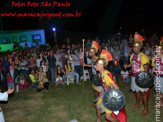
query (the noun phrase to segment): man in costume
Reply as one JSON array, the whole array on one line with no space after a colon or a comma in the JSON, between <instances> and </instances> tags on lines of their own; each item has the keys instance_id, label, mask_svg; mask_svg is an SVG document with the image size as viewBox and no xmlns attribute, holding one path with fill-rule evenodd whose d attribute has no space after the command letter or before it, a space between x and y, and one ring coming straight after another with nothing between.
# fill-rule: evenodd
<instances>
[{"instance_id":1,"label":"man in costume","mask_svg":"<svg viewBox=\"0 0 163 122\"><path fill-rule=\"evenodd\" d=\"M95 75L99 75L98 74L96 71L95 67L95 63L98 58L99 57L95 55L99 52L98 51L100 48L99 44L95 41L92 41L92 44L89 52L89 56L93 59L92 60L91 64L82 64L86 67L91 67L92 69L93 78ZM102 86L96 86L96 85L92 83L92 87L94 92L95 98L95 99L99 96L103 89ZM102 114L97 111L97 117L100 117L101 115ZM96 107L96 104L95 103L90 106L95 107Z\"/></svg>"},{"instance_id":2,"label":"man in costume","mask_svg":"<svg viewBox=\"0 0 163 122\"><path fill-rule=\"evenodd\" d=\"M107 70L105 68L107 65L109 63L107 62L112 60L112 57L110 53L106 50L102 50L100 57L100 58L97 59L95 67L98 72L99 70L100 74L101 80L103 88L103 92L104 92L110 89L110 88L119 89L119 88L113 78L112 74ZM116 116L113 117L112 111L106 108L105 107L102 102L103 96L104 94L103 93L95 100L97 101L96 105L97 109L97 112L101 114L101 113L105 112L105 116L108 121L115 122L127 122L127 118L126 113L124 108L123 107L123 112L121 112L121 114L119 118L118 119L119 114L116 118ZM100 116L97 116L97 122L101 122L101 120Z\"/></svg>"},{"instance_id":3,"label":"man in costume","mask_svg":"<svg viewBox=\"0 0 163 122\"><path fill-rule=\"evenodd\" d=\"M131 86L131 90L134 92L136 92L136 104L132 105L131 108L139 108L140 106L140 95L142 95L142 97L144 104L144 109L141 114L143 116L147 115L149 111L148 110L148 101L147 94L148 88L141 88L136 85L135 80L135 76L139 74L140 72L144 71L148 71L149 67L149 63L150 61L148 56L141 52L141 48L142 48L144 39L141 35L137 34L135 34L134 39L135 42L134 43L133 47L134 53L131 55L130 60L130 64L126 65L125 63L124 68L127 68L132 67L132 72L131 76L132 74Z\"/></svg>"},{"instance_id":4,"label":"man in costume","mask_svg":"<svg viewBox=\"0 0 163 122\"><path fill-rule=\"evenodd\" d=\"M92 68L92 72L93 76L96 75L97 75L97 74L96 70L94 66L95 66L95 63L98 58L98 56L96 55L98 52L98 51L100 48L99 44L95 41L92 41L92 44L89 52L89 56L93 59L92 60L91 64L82 64L86 67L91 67ZM93 83L92 85L94 92L95 98L97 98L102 90L103 89L102 86L95 86Z\"/></svg>"},{"instance_id":5,"label":"man in costume","mask_svg":"<svg viewBox=\"0 0 163 122\"><path fill-rule=\"evenodd\" d=\"M155 74L155 88L157 92L160 92L160 99L159 101L161 102L156 103L155 107L159 107L157 108L163 107L163 36L160 42L160 45L156 47L156 54L152 59L152 68L153 66L152 70L152 74Z\"/></svg>"},{"instance_id":6,"label":"man in costume","mask_svg":"<svg viewBox=\"0 0 163 122\"><path fill-rule=\"evenodd\" d=\"M9 88L7 92L1 93L0 94L0 101L7 101L8 99L8 94L9 94L13 93L14 89ZM0 108L0 122L5 122L3 114L1 107Z\"/></svg>"}]
</instances>

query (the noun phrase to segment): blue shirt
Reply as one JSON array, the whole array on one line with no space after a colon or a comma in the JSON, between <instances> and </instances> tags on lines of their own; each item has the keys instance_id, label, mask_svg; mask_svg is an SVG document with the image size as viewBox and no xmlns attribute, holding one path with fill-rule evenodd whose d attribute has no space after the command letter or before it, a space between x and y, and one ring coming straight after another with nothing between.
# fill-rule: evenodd
<instances>
[{"instance_id":1,"label":"blue shirt","mask_svg":"<svg viewBox=\"0 0 163 122\"><path fill-rule=\"evenodd\" d=\"M8 60L2 60L2 67L4 67L8 73L9 71L10 73L9 64ZM3 69L3 71L4 71L4 70Z\"/></svg>"}]
</instances>

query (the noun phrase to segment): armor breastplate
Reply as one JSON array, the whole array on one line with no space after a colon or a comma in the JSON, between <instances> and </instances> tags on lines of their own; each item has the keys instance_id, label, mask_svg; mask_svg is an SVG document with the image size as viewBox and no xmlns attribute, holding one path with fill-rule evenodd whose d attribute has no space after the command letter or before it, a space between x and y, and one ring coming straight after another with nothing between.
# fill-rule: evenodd
<instances>
[{"instance_id":1,"label":"armor breastplate","mask_svg":"<svg viewBox=\"0 0 163 122\"><path fill-rule=\"evenodd\" d=\"M104 91L110 90L108 89L111 89L111 86L107 86L107 84L105 82L104 77L108 76L109 77L112 79L115 84L116 84L116 83L113 78L112 74L109 73L107 74L103 77L101 77L102 87L103 85Z\"/></svg>"},{"instance_id":2,"label":"armor breastplate","mask_svg":"<svg viewBox=\"0 0 163 122\"><path fill-rule=\"evenodd\" d=\"M141 72L141 56L139 55L133 55L132 58L132 76L136 76L137 74Z\"/></svg>"},{"instance_id":3,"label":"armor breastplate","mask_svg":"<svg viewBox=\"0 0 163 122\"><path fill-rule=\"evenodd\" d=\"M104 91L106 91L110 89L111 87L110 85L110 87L106 85L105 80L104 82L104 78L101 78L103 89L104 87Z\"/></svg>"}]
</instances>

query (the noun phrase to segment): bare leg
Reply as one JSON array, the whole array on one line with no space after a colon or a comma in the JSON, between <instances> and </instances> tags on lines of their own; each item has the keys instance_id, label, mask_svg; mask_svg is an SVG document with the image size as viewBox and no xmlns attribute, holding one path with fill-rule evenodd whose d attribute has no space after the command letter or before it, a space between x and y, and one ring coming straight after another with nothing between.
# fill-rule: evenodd
<instances>
[{"instance_id":1,"label":"bare leg","mask_svg":"<svg viewBox=\"0 0 163 122\"><path fill-rule=\"evenodd\" d=\"M59 80L57 83L56 81L55 87L59 84Z\"/></svg>"},{"instance_id":2,"label":"bare leg","mask_svg":"<svg viewBox=\"0 0 163 122\"><path fill-rule=\"evenodd\" d=\"M98 92L94 90L94 92L95 100L99 95L99 93ZM94 103L90 106L92 107L96 107L96 104Z\"/></svg>"},{"instance_id":3,"label":"bare leg","mask_svg":"<svg viewBox=\"0 0 163 122\"><path fill-rule=\"evenodd\" d=\"M136 104L132 105L131 108L139 108L140 106L140 91L135 93L136 97Z\"/></svg>"},{"instance_id":4,"label":"bare leg","mask_svg":"<svg viewBox=\"0 0 163 122\"><path fill-rule=\"evenodd\" d=\"M60 82L62 85L65 85L62 80L60 80L55 84L55 88Z\"/></svg>"},{"instance_id":5,"label":"bare leg","mask_svg":"<svg viewBox=\"0 0 163 122\"><path fill-rule=\"evenodd\" d=\"M115 118L111 116L113 115L106 113L105 113L105 115L106 119L110 121L111 122L120 122Z\"/></svg>"},{"instance_id":6,"label":"bare leg","mask_svg":"<svg viewBox=\"0 0 163 122\"><path fill-rule=\"evenodd\" d=\"M95 99L98 98L99 94L96 90L94 93L95 97Z\"/></svg>"},{"instance_id":7,"label":"bare leg","mask_svg":"<svg viewBox=\"0 0 163 122\"><path fill-rule=\"evenodd\" d=\"M63 85L65 85L63 81L58 81Z\"/></svg>"},{"instance_id":8,"label":"bare leg","mask_svg":"<svg viewBox=\"0 0 163 122\"><path fill-rule=\"evenodd\" d=\"M142 113L140 114L143 116L145 116L149 113L148 108L148 104L147 93L146 92L142 92L142 95L144 103L144 109Z\"/></svg>"},{"instance_id":9,"label":"bare leg","mask_svg":"<svg viewBox=\"0 0 163 122\"><path fill-rule=\"evenodd\" d=\"M95 122L101 122L101 109L96 109L97 119L97 121Z\"/></svg>"}]
</instances>

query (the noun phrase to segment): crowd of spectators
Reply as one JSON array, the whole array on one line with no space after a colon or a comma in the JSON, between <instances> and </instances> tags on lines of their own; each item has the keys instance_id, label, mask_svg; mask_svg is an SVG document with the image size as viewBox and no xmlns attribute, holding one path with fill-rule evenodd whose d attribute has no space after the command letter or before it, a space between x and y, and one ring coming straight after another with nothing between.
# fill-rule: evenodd
<instances>
[{"instance_id":1,"label":"crowd of spectators","mask_svg":"<svg viewBox=\"0 0 163 122\"><path fill-rule=\"evenodd\" d=\"M10 87L16 87L18 91L30 86L37 89L37 91L42 91L43 89L47 90L49 85L49 84L55 87L58 85L65 85L65 79L69 78L69 81L76 81L77 84L80 84L80 81L83 75L82 64L84 59L84 63L91 64L91 60L89 56L89 50L91 46L91 40L87 39L85 43L84 57L83 59L83 48L82 41L80 41L73 43L70 42L66 44L50 46L43 46L31 47L30 49L26 43L24 50L19 50L9 51L0 54L0 90L6 90ZM102 49L106 49L111 53L113 57L113 61L109 62L107 69L114 75L117 74L121 75L122 81L129 82L130 71L123 68L123 64L129 64L130 57L133 52L132 47L134 40L132 34L128 37L122 38L112 38L108 40L102 40L104 41L97 40L100 44L101 48L99 54ZM155 34L144 41L144 46L142 49L143 52L150 57L150 60L154 55L155 47L160 41L159 37L158 38ZM84 68L88 70L91 77L91 68Z\"/></svg>"}]
</instances>

